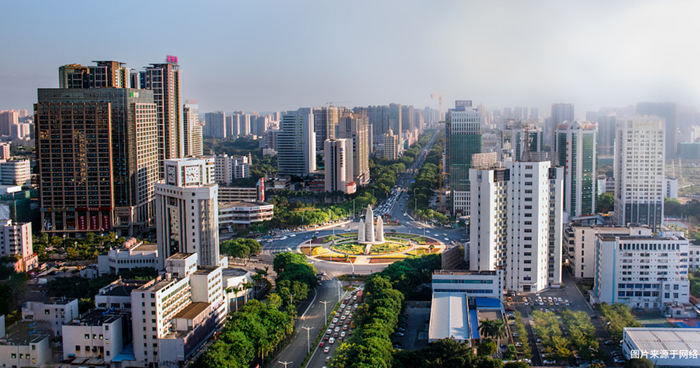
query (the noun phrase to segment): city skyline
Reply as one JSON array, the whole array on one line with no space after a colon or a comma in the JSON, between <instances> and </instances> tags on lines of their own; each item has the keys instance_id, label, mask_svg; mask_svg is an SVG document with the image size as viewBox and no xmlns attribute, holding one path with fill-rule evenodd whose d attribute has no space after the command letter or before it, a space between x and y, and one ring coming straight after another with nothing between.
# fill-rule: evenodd
<instances>
[{"instance_id":1,"label":"city skyline","mask_svg":"<svg viewBox=\"0 0 700 368\"><path fill-rule=\"evenodd\" d=\"M58 4L46 3L39 9L23 3L6 3L5 12L15 15L0 25L4 35L0 45L7 53L0 64L0 109L31 109L38 88L58 88L57 66L72 63L90 65L93 60L123 61L129 69L142 70L151 63L165 62L165 55L178 55L182 71L182 99L198 100L200 111L277 111L333 104L350 107L399 103L420 108L439 105L430 95L442 92L446 104L461 97L481 101L488 109L512 106L538 107L544 117L554 102L574 103L578 119L587 111L609 106L624 106L647 101L672 101L684 105L700 105L700 71L693 61L697 52L686 46L699 27L691 18L699 4L681 1L663 2L567 3L545 2L529 3L395 2L338 4L303 2L214 3L201 8L179 1L164 9L157 3L125 2L124 17L97 17L108 11L103 3L81 8L81 23L58 22L75 9L78 1ZM75 34L91 47L63 48L65 34ZM343 45L352 45L353 59L343 58ZM318 44L338 46L339 52L329 52ZM203 25L199 27L175 27L182 22ZM122 32L87 32L91 30L126 29ZM146 42L145 35L154 35L160 42ZM309 19L290 26L290 19ZM350 27L338 19L350 19Z\"/></svg>"}]
</instances>

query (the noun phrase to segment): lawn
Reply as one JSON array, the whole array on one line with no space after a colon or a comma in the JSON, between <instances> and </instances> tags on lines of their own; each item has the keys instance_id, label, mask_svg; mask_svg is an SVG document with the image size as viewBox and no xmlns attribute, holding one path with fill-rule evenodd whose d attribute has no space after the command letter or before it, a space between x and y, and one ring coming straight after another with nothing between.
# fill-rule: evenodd
<instances>
[{"instance_id":1,"label":"lawn","mask_svg":"<svg viewBox=\"0 0 700 368\"><path fill-rule=\"evenodd\" d=\"M405 250L410 248L410 246L403 244L397 243L388 242L376 245L372 245L370 249L370 254L384 254L393 253Z\"/></svg>"},{"instance_id":2,"label":"lawn","mask_svg":"<svg viewBox=\"0 0 700 368\"><path fill-rule=\"evenodd\" d=\"M337 236L345 238L357 238L357 233L339 233L341 234L337 234Z\"/></svg>"},{"instance_id":3,"label":"lawn","mask_svg":"<svg viewBox=\"0 0 700 368\"><path fill-rule=\"evenodd\" d=\"M433 254L437 253L438 249L433 249L431 254L430 248L426 247L421 247L414 250L407 253L407 254L415 256L421 256L426 255Z\"/></svg>"},{"instance_id":4,"label":"lawn","mask_svg":"<svg viewBox=\"0 0 700 368\"><path fill-rule=\"evenodd\" d=\"M329 261L344 263L355 263L356 259L356 257L352 256L351 255L347 261L346 261L344 256L335 256L331 258L331 257L327 255L322 255L324 256L318 256L317 259Z\"/></svg>"},{"instance_id":5,"label":"lawn","mask_svg":"<svg viewBox=\"0 0 700 368\"><path fill-rule=\"evenodd\" d=\"M410 239L418 237L418 235L412 234L391 234L392 237L394 237Z\"/></svg>"},{"instance_id":6,"label":"lawn","mask_svg":"<svg viewBox=\"0 0 700 368\"><path fill-rule=\"evenodd\" d=\"M350 254L363 254L364 252L365 247L364 245L360 245L356 243L340 243L342 244L337 244L332 246L331 248L336 251L338 252Z\"/></svg>"},{"instance_id":7,"label":"lawn","mask_svg":"<svg viewBox=\"0 0 700 368\"><path fill-rule=\"evenodd\" d=\"M387 257L372 257L370 260L370 264L373 263L389 263L399 261L401 261L405 259L405 257L401 257L401 258L395 256L391 258Z\"/></svg>"},{"instance_id":8,"label":"lawn","mask_svg":"<svg viewBox=\"0 0 700 368\"><path fill-rule=\"evenodd\" d=\"M424 245L429 245L431 244L435 245L439 244L439 242L431 238L423 237L424 236L420 236L413 239L411 239L415 241L419 243L417 244Z\"/></svg>"}]
</instances>

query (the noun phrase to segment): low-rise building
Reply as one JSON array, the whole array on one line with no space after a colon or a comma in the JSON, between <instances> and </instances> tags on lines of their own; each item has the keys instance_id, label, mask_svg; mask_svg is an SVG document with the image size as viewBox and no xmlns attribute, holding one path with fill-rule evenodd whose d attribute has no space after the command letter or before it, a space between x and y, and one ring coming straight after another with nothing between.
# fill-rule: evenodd
<instances>
[{"instance_id":1,"label":"low-rise building","mask_svg":"<svg viewBox=\"0 0 700 368\"><path fill-rule=\"evenodd\" d=\"M98 269L100 275L109 274L117 274L122 270L127 269L131 269L139 267L151 267L158 268L158 249L157 244L147 244L140 241L134 245L126 246L120 249L113 249L104 254L98 255Z\"/></svg>"},{"instance_id":2,"label":"low-rise building","mask_svg":"<svg viewBox=\"0 0 700 368\"><path fill-rule=\"evenodd\" d=\"M686 317L681 307L689 303L688 259L689 243L687 239L676 236L648 236L632 235L628 236L597 234L594 286L590 293L592 303L624 303L633 308L661 310L678 318Z\"/></svg>"},{"instance_id":3,"label":"low-rise building","mask_svg":"<svg viewBox=\"0 0 700 368\"><path fill-rule=\"evenodd\" d=\"M95 295L95 307L101 309L106 309L131 310L131 292L145 285L149 281L145 280L124 280L120 278L100 289L97 295Z\"/></svg>"},{"instance_id":4,"label":"low-rise building","mask_svg":"<svg viewBox=\"0 0 700 368\"><path fill-rule=\"evenodd\" d=\"M51 334L50 329L46 324L41 322L19 321L5 328L5 315L0 316L0 334L0 365L4 367L43 367L51 362L52 354L50 343Z\"/></svg>"},{"instance_id":5,"label":"low-rise building","mask_svg":"<svg viewBox=\"0 0 700 368\"><path fill-rule=\"evenodd\" d=\"M434 270L432 277L432 289L433 293L465 293L468 297L491 298L503 300L503 270L485 271L440 270Z\"/></svg>"},{"instance_id":6,"label":"low-rise building","mask_svg":"<svg viewBox=\"0 0 700 368\"><path fill-rule=\"evenodd\" d=\"M654 367L696 367L700 366L700 332L694 328L632 328L628 327L623 330L622 350L626 359L640 358L644 357L650 360L654 365Z\"/></svg>"},{"instance_id":7,"label":"low-rise building","mask_svg":"<svg viewBox=\"0 0 700 368\"><path fill-rule=\"evenodd\" d=\"M252 201L261 200L261 195L259 187L235 187L219 186L218 199L219 203L231 202L246 201Z\"/></svg>"},{"instance_id":8,"label":"low-rise building","mask_svg":"<svg viewBox=\"0 0 700 368\"><path fill-rule=\"evenodd\" d=\"M78 299L73 299L63 297L59 298L49 298L44 301L29 301L25 302L21 309L23 321L37 321L46 322L56 336L61 336L62 328L63 325L69 323L74 319L79 317Z\"/></svg>"},{"instance_id":9,"label":"low-rise building","mask_svg":"<svg viewBox=\"0 0 700 368\"><path fill-rule=\"evenodd\" d=\"M265 202L259 201L250 202L246 201L241 201L237 202L219 203L219 227L221 228L243 226L248 226L253 223L260 222L272 219L274 214L274 205Z\"/></svg>"},{"instance_id":10,"label":"low-rise building","mask_svg":"<svg viewBox=\"0 0 700 368\"><path fill-rule=\"evenodd\" d=\"M428 341L433 342L442 339L453 338L460 342L465 342L471 346L472 335L470 329L471 328L468 298L466 294L462 292L433 292L431 307Z\"/></svg>"},{"instance_id":11,"label":"low-rise building","mask_svg":"<svg viewBox=\"0 0 700 368\"><path fill-rule=\"evenodd\" d=\"M96 309L81 316L70 323L63 326L63 338L62 343L63 355L66 359L83 358L99 359L108 363L121 352L128 341L128 313L123 311L107 309Z\"/></svg>"},{"instance_id":12,"label":"low-rise building","mask_svg":"<svg viewBox=\"0 0 700 368\"><path fill-rule=\"evenodd\" d=\"M593 279L595 275L596 253L597 234L601 234L614 236L616 235L627 236L632 235L651 236L652 232L648 227L636 226L632 225L626 226L605 226L583 225L570 225L565 229L563 237L565 254L567 254L573 277L579 279Z\"/></svg>"},{"instance_id":13,"label":"low-rise building","mask_svg":"<svg viewBox=\"0 0 700 368\"><path fill-rule=\"evenodd\" d=\"M234 311L246 303L249 297L251 289L244 286L246 284L252 285L253 281L251 272L243 269L231 268L226 268L222 270L222 279L225 296L227 303L228 312Z\"/></svg>"}]
</instances>

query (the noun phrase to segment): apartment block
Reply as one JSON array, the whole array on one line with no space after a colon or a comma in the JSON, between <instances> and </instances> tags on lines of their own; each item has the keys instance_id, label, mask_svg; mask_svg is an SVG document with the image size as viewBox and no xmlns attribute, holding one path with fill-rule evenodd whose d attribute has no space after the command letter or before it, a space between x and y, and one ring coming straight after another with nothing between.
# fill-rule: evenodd
<instances>
[{"instance_id":1,"label":"apartment block","mask_svg":"<svg viewBox=\"0 0 700 368\"><path fill-rule=\"evenodd\" d=\"M45 322L51 329L55 336L62 336L62 326L69 323L74 319L80 316L78 305L78 299L71 299L62 297L60 298L49 298L43 301L29 301L25 302L21 309L22 316L22 320L27 321L38 321Z\"/></svg>"},{"instance_id":2,"label":"apartment block","mask_svg":"<svg viewBox=\"0 0 700 368\"><path fill-rule=\"evenodd\" d=\"M131 334L124 328L129 326L127 322L129 314L123 311L101 310L95 309L88 313L80 316L73 321L62 326L62 338L63 356L67 358L89 358L100 359L107 363L111 362L114 358L124 350L126 337Z\"/></svg>"}]
</instances>

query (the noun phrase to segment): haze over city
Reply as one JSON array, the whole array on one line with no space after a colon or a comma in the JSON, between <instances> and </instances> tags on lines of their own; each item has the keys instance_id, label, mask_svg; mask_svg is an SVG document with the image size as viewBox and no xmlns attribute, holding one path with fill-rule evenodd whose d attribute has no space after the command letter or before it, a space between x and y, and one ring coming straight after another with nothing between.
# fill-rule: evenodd
<instances>
[{"instance_id":1,"label":"haze over city","mask_svg":"<svg viewBox=\"0 0 700 368\"><path fill-rule=\"evenodd\" d=\"M270 111L322 105L331 102L345 106L397 103L438 107L429 94L443 92L446 102L467 97L490 108L519 105L536 107L547 112L552 102L575 103L577 118L600 107L629 105L641 101L670 101L695 106L700 98L700 68L696 61L699 53L692 45L700 26L695 20L700 4L692 1L536 2L388 1L323 2L319 1L191 2L180 1L160 2L124 1L118 4L82 1L41 2L4 2L4 20L0 25L2 57L0 61L0 109L29 109L36 100L36 89L58 87L57 66L72 63L89 64L94 60L118 60L137 70L151 63L165 61L165 55L177 55L182 69L184 99L197 99L201 111L225 110Z\"/></svg>"}]
</instances>

